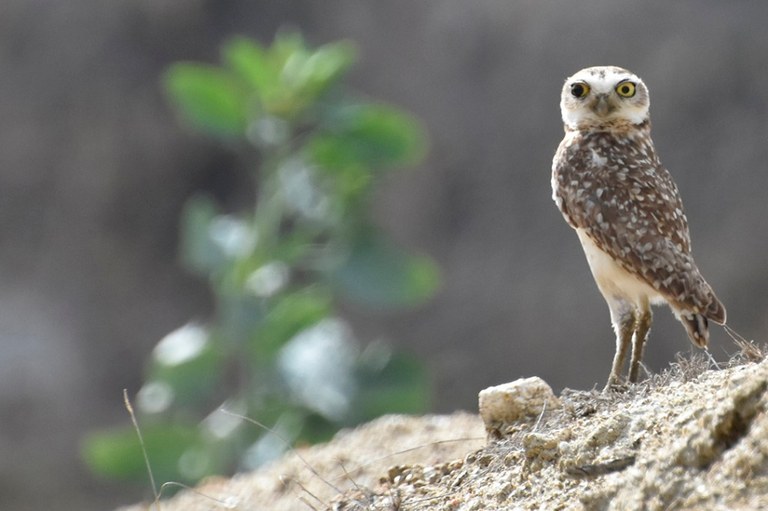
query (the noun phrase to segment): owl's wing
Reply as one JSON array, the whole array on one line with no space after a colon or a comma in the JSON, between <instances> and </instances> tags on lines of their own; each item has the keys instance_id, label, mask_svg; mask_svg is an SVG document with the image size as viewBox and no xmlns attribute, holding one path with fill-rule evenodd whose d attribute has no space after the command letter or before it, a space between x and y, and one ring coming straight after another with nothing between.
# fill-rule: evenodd
<instances>
[{"instance_id":1,"label":"owl's wing","mask_svg":"<svg viewBox=\"0 0 768 511\"><path fill-rule=\"evenodd\" d=\"M614 173L592 171L581 175L577 185L572 185L576 181L561 182L562 190L559 197L562 212L571 225L584 229L587 235L626 270L640 278L673 302L690 311L704 315L715 321L724 320L724 309L700 273L691 255L688 225L677 189L667 170L659 165L648 169L629 168L623 175L625 179L618 179Z\"/></svg>"}]
</instances>

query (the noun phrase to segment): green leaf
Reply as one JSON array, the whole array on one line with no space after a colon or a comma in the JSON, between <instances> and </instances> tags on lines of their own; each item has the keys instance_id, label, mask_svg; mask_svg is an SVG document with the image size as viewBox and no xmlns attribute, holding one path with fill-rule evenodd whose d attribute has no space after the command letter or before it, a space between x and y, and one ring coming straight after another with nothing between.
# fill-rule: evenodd
<instances>
[{"instance_id":1,"label":"green leaf","mask_svg":"<svg viewBox=\"0 0 768 511\"><path fill-rule=\"evenodd\" d=\"M340 288L349 298L373 307L385 308L417 305L425 301L433 295L439 283L439 273L435 264L426 256L410 255L383 238L372 234L364 234L353 247L347 261L335 274L335 281Z\"/></svg>"},{"instance_id":2,"label":"green leaf","mask_svg":"<svg viewBox=\"0 0 768 511\"><path fill-rule=\"evenodd\" d=\"M339 424L331 421L319 414L312 413L306 417L300 434L296 441L300 443L305 442L313 444L330 441L339 428Z\"/></svg>"},{"instance_id":3,"label":"green leaf","mask_svg":"<svg viewBox=\"0 0 768 511\"><path fill-rule=\"evenodd\" d=\"M359 370L360 386L355 408L360 421L367 420L388 413L419 414L427 410L429 403L429 388L427 375L421 362L415 358L401 353L391 354L382 369L363 365Z\"/></svg>"},{"instance_id":4,"label":"green leaf","mask_svg":"<svg viewBox=\"0 0 768 511\"><path fill-rule=\"evenodd\" d=\"M263 325L255 333L251 341L252 351L257 360L263 363L272 361L282 346L299 332L318 322L330 314L332 305L330 295L316 288L308 288L282 297L274 304L265 317Z\"/></svg>"},{"instance_id":5,"label":"green leaf","mask_svg":"<svg viewBox=\"0 0 768 511\"><path fill-rule=\"evenodd\" d=\"M342 41L334 43L327 44L310 53L302 63L301 69L297 70L296 89L301 93L315 98L324 92L340 78L354 62L356 57L356 48L349 42Z\"/></svg>"},{"instance_id":6,"label":"green leaf","mask_svg":"<svg viewBox=\"0 0 768 511\"><path fill-rule=\"evenodd\" d=\"M360 168L380 169L415 164L423 157L426 145L426 136L415 118L394 108L382 105L358 105L346 107L332 123L330 131L314 138L309 144L309 152L315 162L325 169L332 172L337 169Z\"/></svg>"},{"instance_id":7,"label":"green leaf","mask_svg":"<svg viewBox=\"0 0 768 511\"><path fill-rule=\"evenodd\" d=\"M270 52L254 40L243 37L235 37L226 42L222 50L223 58L227 65L251 87L257 91L263 102L267 102L277 94L280 88L279 75Z\"/></svg>"},{"instance_id":8,"label":"green leaf","mask_svg":"<svg viewBox=\"0 0 768 511\"><path fill-rule=\"evenodd\" d=\"M186 406L203 402L214 390L220 374L222 354L215 342L215 337L209 334L203 326L188 324L166 335L154 349L148 377L150 381L162 382L171 388L175 405Z\"/></svg>"},{"instance_id":9,"label":"green leaf","mask_svg":"<svg viewBox=\"0 0 768 511\"><path fill-rule=\"evenodd\" d=\"M287 30L285 31L280 31L276 36L269 50L272 57L280 69L285 68L290 60L297 57L306 58L309 50L301 33L296 31Z\"/></svg>"},{"instance_id":10,"label":"green leaf","mask_svg":"<svg viewBox=\"0 0 768 511\"><path fill-rule=\"evenodd\" d=\"M361 200L365 199L374 182L374 176L367 164L359 159L355 149L347 139L334 136L322 135L312 140L309 144L308 151L309 155L308 160L317 164L322 171L331 177L327 184L339 198L339 206L365 207Z\"/></svg>"},{"instance_id":11,"label":"green leaf","mask_svg":"<svg viewBox=\"0 0 768 511\"><path fill-rule=\"evenodd\" d=\"M244 135L247 123L248 95L240 80L235 76L217 67L202 64L188 63L178 63L171 66L166 73L164 79L165 87L174 103L184 117L196 128L207 134L222 138L238 138Z\"/></svg>"},{"instance_id":12,"label":"green leaf","mask_svg":"<svg viewBox=\"0 0 768 511\"><path fill-rule=\"evenodd\" d=\"M85 437L81 447L81 455L92 471L101 476L115 479L139 481L148 479L147 469L136 432L128 427L117 430L90 433ZM179 459L197 440L197 428L190 426L163 424L156 424L142 427L142 434L153 473L157 481L162 482L170 480L184 480L180 476L178 466Z\"/></svg>"},{"instance_id":13,"label":"green leaf","mask_svg":"<svg viewBox=\"0 0 768 511\"><path fill-rule=\"evenodd\" d=\"M268 113L285 118L295 117L308 107L335 83L353 63L355 59L355 49L349 42L338 42L325 45L313 51L308 49L301 36L296 33L283 33L276 38L272 46L266 49L250 39L241 37L230 40L223 49L224 60L230 68L258 93L263 110Z\"/></svg>"}]
</instances>

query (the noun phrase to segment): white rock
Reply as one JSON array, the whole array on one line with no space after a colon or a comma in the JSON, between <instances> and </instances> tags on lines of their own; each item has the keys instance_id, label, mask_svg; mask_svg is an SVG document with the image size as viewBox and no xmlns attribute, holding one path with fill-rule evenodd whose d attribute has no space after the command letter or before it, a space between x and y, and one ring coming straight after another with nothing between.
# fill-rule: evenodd
<instances>
[{"instance_id":1,"label":"white rock","mask_svg":"<svg viewBox=\"0 0 768 511\"><path fill-rule=\"evenodd\" d=\"M479 392L479 408L480 414L487 428L497 427L502 423L511 423L534 419L541 415L544 409L552 410L560 406L559 400L555 396L550 386L539 377L531 377L517 380L513 382L487 388Z\"/></svg>"}]
</instances>

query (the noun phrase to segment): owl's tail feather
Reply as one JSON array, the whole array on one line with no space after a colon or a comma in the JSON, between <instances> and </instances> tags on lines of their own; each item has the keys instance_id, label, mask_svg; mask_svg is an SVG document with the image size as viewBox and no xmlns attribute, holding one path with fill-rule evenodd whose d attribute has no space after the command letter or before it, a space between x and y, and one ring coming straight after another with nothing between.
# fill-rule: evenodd
<instances>
[{"instance_id":1,"label":"owl's tail feather","mask_svg":"<svg viewBox=\"0 0 768 511\"><path fill-rule=\"evenodd\" d=\"M709 304L705 310L701 313L695 313L688 310L674 310L676 317L684 326L692 343L700 348L706 348L709 340L709 321L719 324L724 325L726 321L726 312L725 308L719 300L711 293Z\"/></svg>"},{"instance_id":2,"label":"owl's tail feather","mask_svg":"<svg viewBox=\"0 0 768 511\"><path fill-rule=\"evenodd\" d=\"M723 325L726 323L726 310L722 303L712 293L711 300L709 305L704 313L708 319L718 324Z\"/></svg>"},{"instance_id":3,"label":"owl's tail feather","mask_svg":"<svg viewBox=\"0 0 768 511\"><path fill-rule=\"evenodd\" d=\"M692 343L700 348L706 348L709 340L709 336L708 319L704 315L684 312L677 315L679 319L685 328Z\"/></svg>"}]
</instances>

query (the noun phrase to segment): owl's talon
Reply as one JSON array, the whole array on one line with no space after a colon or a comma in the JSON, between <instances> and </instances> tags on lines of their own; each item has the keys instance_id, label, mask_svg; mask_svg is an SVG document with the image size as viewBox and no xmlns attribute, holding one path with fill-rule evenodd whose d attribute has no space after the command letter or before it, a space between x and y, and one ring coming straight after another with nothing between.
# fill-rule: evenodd
<instances>
[{"instance_id":1,"label":"owl's talon","mask_svg":"<svg viewBox=\"0 0 768 511\"><path fill-rule=\"evenodd\" d=\"M614 383L608 382L603 390L603 394L612 394L610 393L622 394L628 391L631 385L632 384L618 382Z\"/></svg>"}]
</instances>

